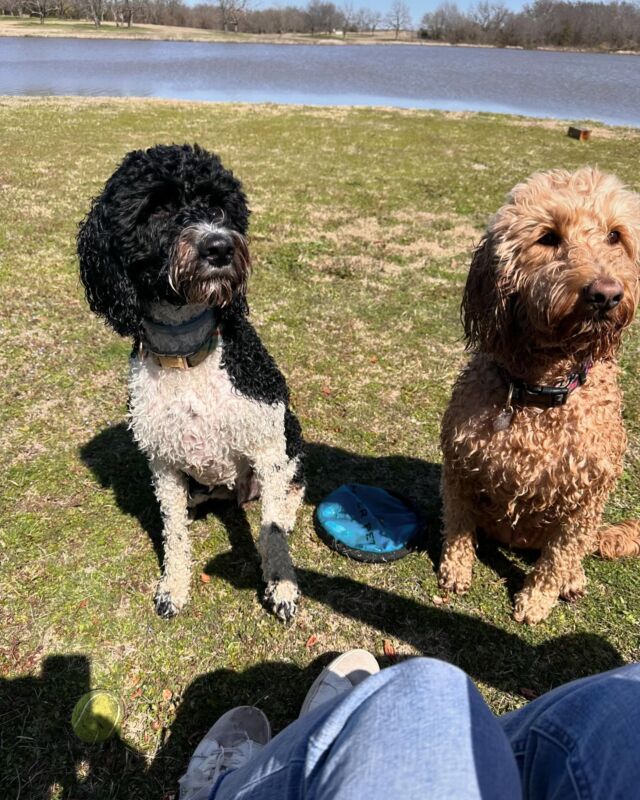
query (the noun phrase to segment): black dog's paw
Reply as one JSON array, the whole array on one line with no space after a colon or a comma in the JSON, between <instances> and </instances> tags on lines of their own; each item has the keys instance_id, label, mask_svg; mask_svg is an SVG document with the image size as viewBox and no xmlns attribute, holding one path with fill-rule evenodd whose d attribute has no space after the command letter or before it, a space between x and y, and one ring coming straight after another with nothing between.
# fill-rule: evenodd
<instances>
[{"instance_id":1,"label":"black dog's paw","mask_svg":"<svg viewBox=\"0 0 640 800\"><path fill-rule=\"evenodd\" d=\"M155 606L157 614L161 617L167 619L171 618L177 615L180 609L172 601L170 593L165 591L166 592L158 592L155 597Z\"/></svg>"},{"instance_id":2,"label":"black dog's paw","mask_svg":"<svg viewBox=\"0 0 640 800\"><path fill-rule=\"evenodd\" d=\"M264 597L264 602L268 609L272 611L277 618L284 622L289 622L294 616L297 610L297 601L299 600L300 594L296 582L289 580L278 580L276 581L270 581L267 585Z\"/></svg>"}]
</instances>

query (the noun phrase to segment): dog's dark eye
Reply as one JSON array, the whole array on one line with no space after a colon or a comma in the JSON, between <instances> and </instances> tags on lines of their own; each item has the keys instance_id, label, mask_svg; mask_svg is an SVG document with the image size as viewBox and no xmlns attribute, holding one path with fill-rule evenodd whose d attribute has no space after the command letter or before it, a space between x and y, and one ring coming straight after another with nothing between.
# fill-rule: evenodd
<instances>
[{"instance_id":1,"label":"dog's dark eye","mask_svg":"<svg viewBox=\"0 0 640 800\"><path fill-rule=\"evenodd\" d=\"M608 233L607 238L608 243L612 245L619 243L621 236L619 231L613 230Z\"/></svg>"},{"instance_id":2,"label":"dog's dark eye","mask_svg":"<svg viewBox=\"0 0 640 800\"><path fill-rule=\"evenodd\" d=\"M539 238L537 243L549 247L557 247L561 240L559 235L553 231L548 231Z\"/></svg>"},{"instance_id":3,"label":"dog's dark eye","mask_svg":"<svg viewBox=\"0 0 640 800\"><path fill-rule=\"evenodd\" d=\"M140 204L137 214L138 221L142 221L154 217L161 217L169 215L174 212L180 203L181 197L181 189L178 184L166 181L158 181L156 184L151 186L146 196Z\"/></svg>"}]
</instances>

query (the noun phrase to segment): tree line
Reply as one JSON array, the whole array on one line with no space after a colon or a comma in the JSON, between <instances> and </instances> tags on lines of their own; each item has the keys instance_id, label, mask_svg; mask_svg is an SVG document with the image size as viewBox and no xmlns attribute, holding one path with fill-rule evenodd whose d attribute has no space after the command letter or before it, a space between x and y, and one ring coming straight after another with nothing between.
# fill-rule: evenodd
<instances>
[{"instance_id":1,"label":"tree line","mask_svg":"<svg viewBox=\"0 0 640 800\"><path fill-rule=\"evenodd\" d=\"M586 2L582 0L536 0L519 11L509 11L503 3L483 0L466 12L461 11L454 2L445 2L432 12L423 15L418 34L426 40L454 43L484 44L498 46L518 46L529 48L550 46L580 49L640 50L640 5L636 2Z\"/></svg>"},{"instance_id":2,"label":"tree line","mask_svg":"<svg viewBox=\"0 0 640 800\"><path fill-rule=\"evenodd\" d=\"M118 25L131 26L134 22L215 30L277 35L294 33L316 36L356 33L374 36L378 30L391 31L397 40L404 31L426 41L534 48L548 46L557 47L640 51L640 0L616 2L593 2L589 0L536 0L519 11L510 11L501 0L480 0L467 11L461 10L456 3L446 0L433 11L426 13L415 31L408 4L403 0L392 0L387 14L356 6L352 0L345 0L340 5L322 0L309 0L306 6L257 7L259 0L214 0L187 6L184 0L0 0L0 13L7 15L30 15L38 17L42 23L49 16L71 19L89 19L98 27L106 20L112 20Z\"/></svg>"},{"instance_id":3,"label":"tree line","mask_svg":"<svg viewBox=\"0 0 640 800\"><path fill-rule=\"evenodd\" d=\"M28 15L38 17L42 23L50 16L69 19L90 19L97 28L106 20L130 27L134 22L141 23L262 34L298 33L315 35L359 33L373 34L382 28L393 31L397 39L401 31L412 29L412 19L405 0L392 0L387 14L360 7L349 0L339 5L321 0L310 0L305 7L291 5L279 7L256 8L258 0L217 0L188 5L182 0L0 0L0 14L18 16Z\"/></svg>"}]
</instances>

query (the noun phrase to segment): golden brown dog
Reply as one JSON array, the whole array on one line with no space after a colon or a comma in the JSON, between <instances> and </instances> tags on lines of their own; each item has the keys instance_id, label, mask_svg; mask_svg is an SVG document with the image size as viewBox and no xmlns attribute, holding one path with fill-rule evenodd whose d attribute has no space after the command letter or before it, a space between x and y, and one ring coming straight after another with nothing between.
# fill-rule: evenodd
<instances>
[{"instance_id":1,"label":"golden brown dog","mask_svg":"<svg viewBox=\"0 0 640 800\"><path fill-rule=\"evenodd\" d=\"M640 272L640 197L624 188L615 177L585 167L573 173L560 170L537 174L513 189L505 205L497 212L473 257L462 303L462 315L468 347L476 351L457 381L442 424L444 545L439 571L439 586L446 591L465 592L470 586L477 530L512 547L540 549L542 554L515 599L514 619L531 624L545 619L559 597L571 600L585 593L586 579L581 562L585 555L598 549L608 558L640 553L640 523L632 521L600 531L602 509L621 471L626 439L622 421L616 355L623 330L631 323L638 299Z\"/></svg>"}]
</instances>

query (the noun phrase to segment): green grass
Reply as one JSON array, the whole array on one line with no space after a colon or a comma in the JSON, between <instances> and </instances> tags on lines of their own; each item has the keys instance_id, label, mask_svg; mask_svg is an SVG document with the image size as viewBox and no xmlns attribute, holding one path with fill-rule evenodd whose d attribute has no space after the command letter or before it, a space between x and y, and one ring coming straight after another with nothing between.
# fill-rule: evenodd
<instances>
[{"instance_id":1,"label":"green grass","mask_svg":"<svg viewBox=\"0 0 640 800\"><path fill-rule=\"evenodd\" d=\"M236 703L257 703L279 729L294 717L307 686L330 654L360 645L383 657L384 638L402 655L425 654L445 658L468 669L495 710L508 710L563 681L639 658L640 598L638 563L588 560L589 595L574 606L560 604L538 628L522 628L511 621L511 594L532 560L484 545L470 594L442 605L433 602L438 544L439 421L463 354L458 308L471 248L511 185L536 169L597 163L640 190L639 132L596 126L589 144L567 139L564 124L495 115L214 105L126 100L0 100L3 152L0 168L0 325L2 496L0 500L0 726L0 773L6 784L5 798L169 798L196 742L217 715ZM199 520L192 525L195 562L191 605L172 622L156 618L151 598L158 573L159 520L145 461L133 447L125 427L128 346L88 312L77 276L73 236L89 203L127 150L172 141L195 141L214 150L244 180L253 210L252 245L256 269L249 294L254 323L286 375L309 446L309 496L290 546L305 596L294 624L284 628L261 608L259 570L254 546L258 509ZM333 554L318 541L312 525L313 504L336 484L353 479L383 484L416 497L430 521L428 550L389 566L362 566ZM611 520L640 514L638 334L633 330L624 348L623 379L630 444L625 473L606 513ZM69 730L71 707L90 686L120 693L127 706L122 738L101 747L82 746Z\"/></svg>"}]
</instances>

